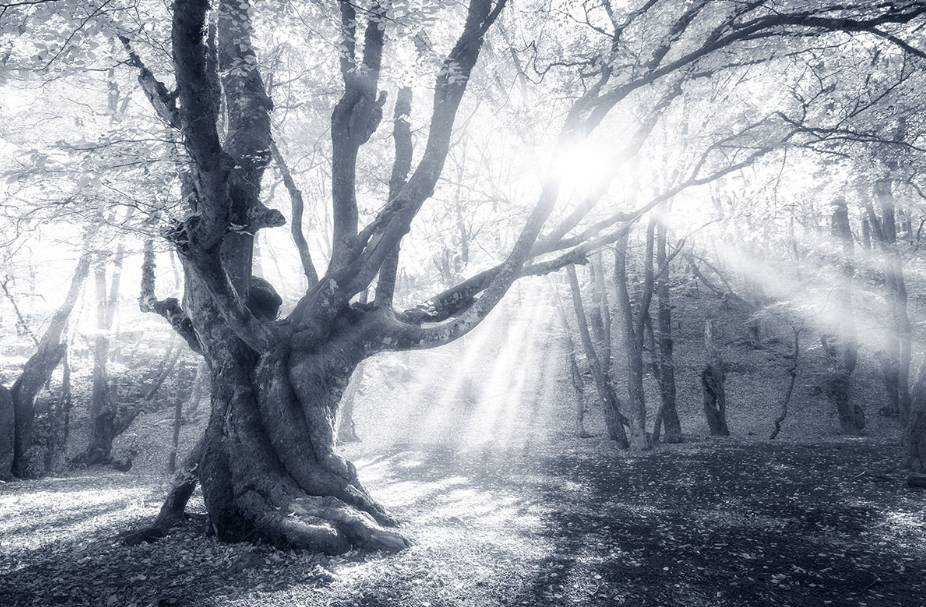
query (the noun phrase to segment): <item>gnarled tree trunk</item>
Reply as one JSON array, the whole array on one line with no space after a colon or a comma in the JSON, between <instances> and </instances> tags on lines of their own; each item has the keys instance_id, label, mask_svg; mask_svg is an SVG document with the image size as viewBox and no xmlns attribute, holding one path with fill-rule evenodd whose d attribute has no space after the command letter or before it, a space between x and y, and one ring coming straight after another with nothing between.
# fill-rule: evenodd
<instances>
[{"instance_id":1,"label":"gnarled tree trunk","mask_svg":"<svg viewBox=\"0 0 926 607\"><path fill-rule=\"evenodd\" d=\"M703 407L711 436L729 436L730 432L727 426L726 415L725 373L721 351L713 342L712 329L712 321L706 321L704 339L706 358L706 365L701 375L703 394Z\"/></svg>"},{"instance_id":2,"label":"gnarled tree trunk","mask_svg":"<svg viewBox=\"0 0 926 607\"><path fill-rule=\"evenodd\" d=\"M347 552L353 545L393 550L409 545L399 534L381 527L396 522L373 500L359 482L354 466L335 452L335 435L338 404L363 347L358 343L362 335L345 327L346 331L315 352L294 350L285 342L260 358L242 347L208 348L212 369L213 411L205 437L200 475L203 492L211 522L221 540L240 541L254 536L255 531L278 547L308 547L328 553Z\"/></svg>"}]
</instances>

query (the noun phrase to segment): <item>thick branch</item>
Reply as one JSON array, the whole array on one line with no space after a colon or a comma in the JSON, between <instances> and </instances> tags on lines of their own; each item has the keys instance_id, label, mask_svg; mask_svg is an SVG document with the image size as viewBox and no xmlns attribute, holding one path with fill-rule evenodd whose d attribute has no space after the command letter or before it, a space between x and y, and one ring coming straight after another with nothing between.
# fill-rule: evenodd
<instances>
[{"instance_id":1,"label":"thick branch","mask_svg":"<svg viewBox=\"0 0 926 607\"><path fill-rule=\"evenodd\" d=\"M179 96L181 125L185 146L192 159L194 195L192 202L195 214L189 218L183 227L186 243L206 249L216 246L224 235L229 221L228 188L228 174L234 163L224 152L221 146L217 128L219 92L214 85L215 77L209 66L210 51L206 39L206 17L210 4L208 0L176 0L174 5L172 31L173 55ZM182 245L178 250L185 252Z\"/></svg>"},{"instance_id":2,"label":"thick branch","mask_svg":"<svg viewBox=\"0 0 926 607\"><path fill-rule=\"evenodd\" d=\"M363 59L359 67L355 60L356 13L354 7L341 0L343 46L341 64L344 92L331 115L332 161L333 246L329 269L337 268L346 262L352 251L358 228L358 213L356 197L356 168L359 149L368 140L379 124L386 99L385 93L376 98L384 44L384 25L386 7L376 1L370 12L364 35Z\"/></svg>"},{"instance_id":3,"label":"thick branch","mask_svg":"<svg viewBox=\"0 0 926 607\"><path fill-rule=\"evenodd\" d=\"M354 249L346 263L334 264L334 256L325 280L321 281L318 288L308 293L297 305L291 316L298 326L327 323L349 302L351 297L368 287L388 256L408 231L412 221L426 199L430 197L442 170L448 150L456 113L482 45L485 32L498 15L506 0L500 0L493 10L491 0L471 0L465 26L436 80L434 102L428 141L421 160L408 182L369 225L354 240Z\"/></svg>"},{"instance_id":4,"label":"thick branch","mask_svg":"<svg viewBox=\"0 0 926 607\"><path fill-rule=\"evenodd\" d=\"M413 149L409 119L411 109L412 93L410 87L404 87L398 92L394 113L394 127L395 155L389 187L389 200L394 199L405 185L412 161ZM398 242L393 251L386 257L380 269L375 296L375 305L380 306L387 306L392 304L396 283L400 246Z\"/></svg>"}]
</instances>

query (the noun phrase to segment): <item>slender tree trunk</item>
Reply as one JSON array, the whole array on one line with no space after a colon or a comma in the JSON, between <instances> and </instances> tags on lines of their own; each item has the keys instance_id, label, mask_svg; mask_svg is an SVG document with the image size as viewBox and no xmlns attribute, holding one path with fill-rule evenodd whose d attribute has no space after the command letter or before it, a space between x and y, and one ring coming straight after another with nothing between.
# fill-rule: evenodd
<instances>
[{"instance_id":1,"label":"slender tree trunk","mask_svg":"<svg viewBox=\"0 0 926 607\"><path fill-rule=\"evenodd\" d=\"M660 357L652 325L652 319L647 319L645 326L647 343L647 347L650 352L650 363L651 371L658 384L661 396L663 391L663 378L661 374L660 361ZM663 415L665 404L664 399L657 412L653 423L652 442L654 445L660 443L663 421Z\"/></svg>"},{"instance_id":2,"label":"slender tree trunk","mask_svg":"<svg viewBox=\"0 0 926 607\"><path fill-rule=\"evenodd\" d=\"M564 304L558 290L552 281L548 279L554 302L560 322L562 326L563 347L570 370L570 376L576 400L575 417L575 436L579 438L587 438L591 436L585 427L584 421L586 409L585 383L578 364L576 354L576 348L565 310Z\"/></svg>"},{"instance_id":3,"label":"slender tree trunk","mask_svg":"<svg viewBox=\"0 0 926 607\"><path fill-rule=\"evenodd\" d=\"M14 454L15 430L15 416L14 405L11 392L0 384L0 480L7 481L12 478L12 469Z\"/></svg>"},{"instance_id":4,"label":"slender tree trunk","mask_svg":"<svg viewBox=\"0 0 926 607\"><path fill-rule=\"evenodd\" d=\"M84 253L80 259L72 279L65 300L53 316L39 343L37 351L26 363L22 373L13 385L10 394L13 403L15 419L14 450L12 465L13 474L19 477L32 477L41 475L45 457L34 452L32 442L33 425L35 417L35 399L39 391L47 382L65 354L66 346L60 341L89 271L91 262L90 254Z\"/></svg>"},{"instance_id":5,"label":"slender tree trunk","mask_svg":"<svg viewBox=\"0 0 926 607\"><path fill-rule=\"evenodd\" d=\"M656 278L656 292L658 297L657 320L657 332L653 339L658 345L659 374L659 384L662 403L660 418L665 427L665 443L678 443L682 441L682 429L676 406L676 389L674 355L674 341L672 337L672 324L670 292L670 270L667 255L667 227L660 222L657 226L656 249L656 264L659 269L659 274Z\"/></svg>"},{"instance_id":6,"label":"slender tree trunk","mask_svg":"<svg viewBox=\"0 0 926 607\"><path fill-rule=\"evenodd\" d=\"M600 251L592 257L592 266L594 270L594 274L596 293L596 302L603 329L602 334L601 360L606 373L611 377L612 359L612 321L604 271L603 252Z\"/></svg>"},{"instance_id":7,"label":"slender tree trunk","mask_svg":"<svg viewBox=\"0 0 926 607\"><path fill-rule=\"evenodd\" d=\"M68 351L65 351L62 361L63 373L61 391L50 413L51 426L46 454L46 469L50 471L58 471L65 467L66 455L70 426L70 412L72 405L71 376L71 370Z\"/></svg>"},{"instance_id":8,"label":"slender tree trunk","mask_svg":"<svg viewBox=\"0 0 926 607\"><path fill-rule=\"evenodd\" d=\"M350 380L342 398L339 410L338 421L338 442L342 443L359 442L361 440L356 431L355 423L353 417L353 413L357 397L363 379L365 367L365 363L360 363L351 376Z\"/></svg>"},{"instance_id":9,"label":"slender tree trunk","mask_svg":"<svg viewBox=\"0 0 926 607\"><path fill-rule=\"evenodd\" d=\"M706 364L701 376L703 392L703 407L711 436L729 436L730 432L727 426L726 416L725 373L723 367L723 359L720 349L714 344L712 332L712 321L708 320L705 325L704 343L706 356Z\"/></svg>"},{"instance_id":10,"label":"slender tree trunk","mask_svg":"<svg viewBox=\"0 0 926 607\"><path fill-rule=\"evenodd\" d=\"M120 244L113 258L113 272L107 289L106 263L108 256L103 255L98 258L94 271L97 302L97 334L95 342L93 381L91 404L91 417L93 424L90 439L86 450L73 460L76 465L88 465L107 464L111 462L112 445L116 437L125 431L138 414L139 410L129 411L119 405L114 398L107 371L107 363L109 359L110 332L118 304L121 282L121 273L125 252L124 246Z\"/></svg>"},{"instance_id":11,"label":"slender tree trunk","mask_svg":"<svg viewBox=\"0 0 926 607\"><path fill-rule=\"evenodd\" d=\"M613 358L612 353L613 337L612 333L613 323L605 276L604 252L600 251L593 257L593 263L595 267L595 275L599 313L602 319L603 329L603 341L601 357L604 363L604 368L610 378L612 374Z\"/></svg>"},{"instance_id":12,"label":"slender tree trunk","mask_svg":"<svg viewBox=\"0 0 926 607\"><path fill-rule=\"evenodd\" d=\"M176 396L175 401L172 437L172 446L168 461L167 467L168 473L172 474L176 472L176 464L178 449L180 430L182 422L183 406L183 397L178 393Z\"/></svg>"},{"instance_id":13,"label":"slender tree trunk","mask_svg":"<svg viewBox=\"0 0 926 607\"><path fill-rule=\"evenodd\" d=\"M910 484L915 485L917 481L926 481L926 477L920 478L915 475L926 475L926 362L920 366L912 391L911 409L908 421L904 428L902 445L903 451L902 466L910 472Z\"/></svg>"},{"instance_id":14,"label":"slender tree trunk","mask_svg":"<svg viewBox=\"0 0 926 607\"><path fill-rule=\"evenodd\" d=\"M851 402L851 377L856 367L858 347L852 302L852 284L854 275L853 254L854 245L848 215L848 210L845 200L840 197L833 202L832 235L841 243L842 253L837 287L833 290L834 316L837 320L837 335L831 339L826 336L822 339L824 350L830 358L830 371L825 383L825 392L837 408L842 433L848 435L860 435L865 427L865 416L860 406Z\"/></svg>"},{"instance_id":15,"label":"slender tree trunk","mask_svg":"<svg viewBox=\"0 0 926 607\"><path fill-rule=\"evenodd\" d=\"M788 408L793 392L799 367L800 345L800 334L803 329L792 326L793 336L792 362L788 369L789 379L789 383L782 401L780 413L774 422L775 427L769 437L769 440L774 440L780 432L782 423L787 419Z\"/></svg>"},{"instance_id":16,"label":"slender tree trunk","mask_svg":"<svg viewBox=\"0 0 926 607\"><path fill-rule=\"evenodd\" d=\"M625 449L630 446L623 425L624 417L620 410L620 404L609 380L605 375L602 369L590 335L579 286L574 266L570 265L566 268L571 289L574 307L580 336L589 366L603 410L609 437L616 442L619 448Z\"/></svg>"},{"instance_id":17,"label":"slender tree trunk","mask_svg":"<svg viewBox=\"0 0 926 607\"><path fill-rule=\"evenodd\" d=\"M202 458L204 439L201 438L184 460L183 464L174 476L170 491L161 508L158 516L151 526L138 530L125 533L123 539L127 545L134 545L155 540L164 537L173 528L185 521L185 508L196 487L199 477L199 470Z\"/></svg>"},{"instance_id":18,"label":"slender tree trunk","mask_svg":"<svg viewBox=\"0 0 926 607\"><path fill-rule=\"evenodd\" d=\"M108 255L102 254L97 257L93 270L96 299L96 334L94 348L94 359L90 408L90 419L95 419L105 410L109 408L110 397L109 392L110 387L107 371L107 364L109 357L109 332L110 327L107 322L109 299L107 295L107 265ZM114 282L118 285L118 278L114 277Z\"/></svg>"},{"instance_id":19,"label":"slender tree trunk","mask_svg":"<svg viewBox=\"0 0 926 607\"><path fill-rule=\"evenodd\" d=\"M302 267L307 283L307 289L318 283L318 276L312 260L308 244L305 238L303 230L304 202L302 193L297 186L286 162L275 143L271 141L270 148L273 159L280 171L286 189L290 196L291 202L291 234L299 255Z\"/></svg>"},{"instance_id":20,"label":"slender tree trunk","mask_svg":"<svg viewBox=\"0 0 926 607\"><path fill-rule=\"evenodd\" d=\"M881 206L881 218L877 217L871 204L866 204L866 209L874 227L874 234L880 246L884 279L884 296L892 326L888 337L885 352L881 357L882 377L888 396L889 412L900 416L901 422L905 423L910 411L910 377L912 328L907 309L907 294L903 271L903 259L897 246L897 237L895 207L891 180L884 179L874 182L874 193Z\"/></svg>"},{"instance_id":21,"label":"slender tree trunk","mask_svg":"<svg viewBox=\"0 0 926 607\"><path fill-rule=\"evenodd\" d=\"M208 378L209 370L204 360L202 360L197 367L193 384L189 398L183 407L186 412L187 417L191 419L197 416L203 395L203 388Z\"/></svg>"},{"instance_id":22,"label":"slender tree trunk","mask_svg":"<svg viewBox=\"0 0 926 607\"><path fill-rule=\"evenodd\" d=\"M634 449L645 450L651 446L646 430L647 414L643 381L644 377L643 349L645 334L644 328L653 286L653 252L654 222L650 221L647 232L646 255L644 264L645 282L639 310L635 319L628 289L627 260L628 233L619 239L615 248L615 279L617 298L617 321L622 329L626 367L630 417L630 443Z\"/></svg>"},{"instance_id":23,"label":"slender tree trunk","mask_svg":"<svg viewBox=\"0 0 926 607\"><path fill-rule=\"evenodd\" d=\"M158 373L150 386L144 396L144 401L151 401L156 395L175 367L182 353L183 349L182 344L177 344L172 337L169 347L162 360Z\"/></svg>"}]
</instances>

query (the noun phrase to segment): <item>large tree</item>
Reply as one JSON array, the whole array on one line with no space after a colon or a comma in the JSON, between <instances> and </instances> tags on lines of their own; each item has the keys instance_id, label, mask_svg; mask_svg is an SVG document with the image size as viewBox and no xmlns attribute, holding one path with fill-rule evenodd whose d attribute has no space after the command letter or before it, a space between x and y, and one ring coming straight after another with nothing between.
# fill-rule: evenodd
<instances>
[{"instance_id":1,"label":"large tree","mask_svg":"<svg viewBox=\"0 0 926 607\"><path fill-rule=\"evenodd\" d=\"M155 299L150 272L143 293L144 306L165 316L206 359L212 378L212 409L207 431L176 482L150 535L157 535L178 519L198 477L213 528L223 540L265 540L278 546L340 552L356 546L399 550L408 542L388 527L396 522L361 486L355 468L334 449L338 403L356 365L376 352L436 347L465 335L487 315L517 278L584 261L585 255L627 233L630 224L673 194L664 193L630 213L612 214L575 237L567 237L605 192L590 197L541 236L561 189L555 176L544 179L537 202L503 262L402 313L391 305L399 245L419 210L436 188L450 145L456 117L488 32L504 8L505 0L469 0L463 26L436 78L426 144L414 169L406 112L395 112L395 158L386 204L363 228L358 206L358 154L381 122L386 97L379 84L391 16L386 3L340 3L340 72L344 90L331 115L332 248L326 272L305 271L309 287L288 317L277 319L278 298L269 286L250 277L255 232L283 225L283 216L260 202L261 178L271 158L271 102L258 66L248 2L221 0L214 6L206 0L176 0L173 5L171 43L176 91L170 92L135 54L130 37L122 38L146 93L166 123L180 130L188 161L182 176L190 214L170 227L167 235L181 258L185 273L185 301ZM705 1L676 3L651 0L621 14L606 2L600 9L605 41L600 53L582 65L586 87L569 109L551 163L560 162L607 117L614 107L637 91L662 84L656 95L670 101L682 79L703 77L721 65L743 63L739 57L724 57L701 67L698 62L721 50L786 34L804 35L829 30L868 31L917 18L926 8L915 2L805 8L801 4L766 7L766 2L739 4ZM721 146L709 149L674 193L751 163L789 138L788 128L735 158ZM353 303L378 277L376 295L371 304ZM546 261L529 260L558 250L567 252ZM638 34L653 47L637 50ZM705 176L719 159L726 160L722 168ZM630 156L641 143L631 136Z\"/></svg>"}]
</instances>

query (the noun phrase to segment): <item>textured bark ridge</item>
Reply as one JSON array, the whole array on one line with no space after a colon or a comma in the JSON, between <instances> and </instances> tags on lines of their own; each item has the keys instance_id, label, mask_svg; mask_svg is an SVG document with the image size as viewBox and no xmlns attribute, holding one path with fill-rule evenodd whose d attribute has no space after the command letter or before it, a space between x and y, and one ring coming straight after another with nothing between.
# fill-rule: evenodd
<instances>
[{"instance_id":1,"label":"textured bark ridge","mask_svg":"<svg viewBox=\"0 0 926 607\"><path fill-rule=\"evenodd\" d=\"M713 342L711 321L707 321L705 327L705 334L706 366L702 372L703 406L710 432L712 436L730 436L726 420L726 400L724 384L725 376L721 351Z\"/></svg>"},{"instance_id":2,"label":"textured bark ridge","mask_svg":"<svg viewBox=\"0 0 926 607\"><path fill-rule=\"evenodd\" d=\"M213 531L224 541L262 540L282 548L310 549L334 555L358 547L366 549L399 550L410 545L398 532L384 528L397 524L371 497L359 482L355 467L335 452L337 406L351 371L358 361L335 354L359 350L350 347L357 336L349 334L342 340L335 340L318 352L291 351L285 344L254 362L252 373L237 360L227 359L212 367L220 370L213 374L214 410L205 438L200 477Z\"/></svg>"}]
</instances>

